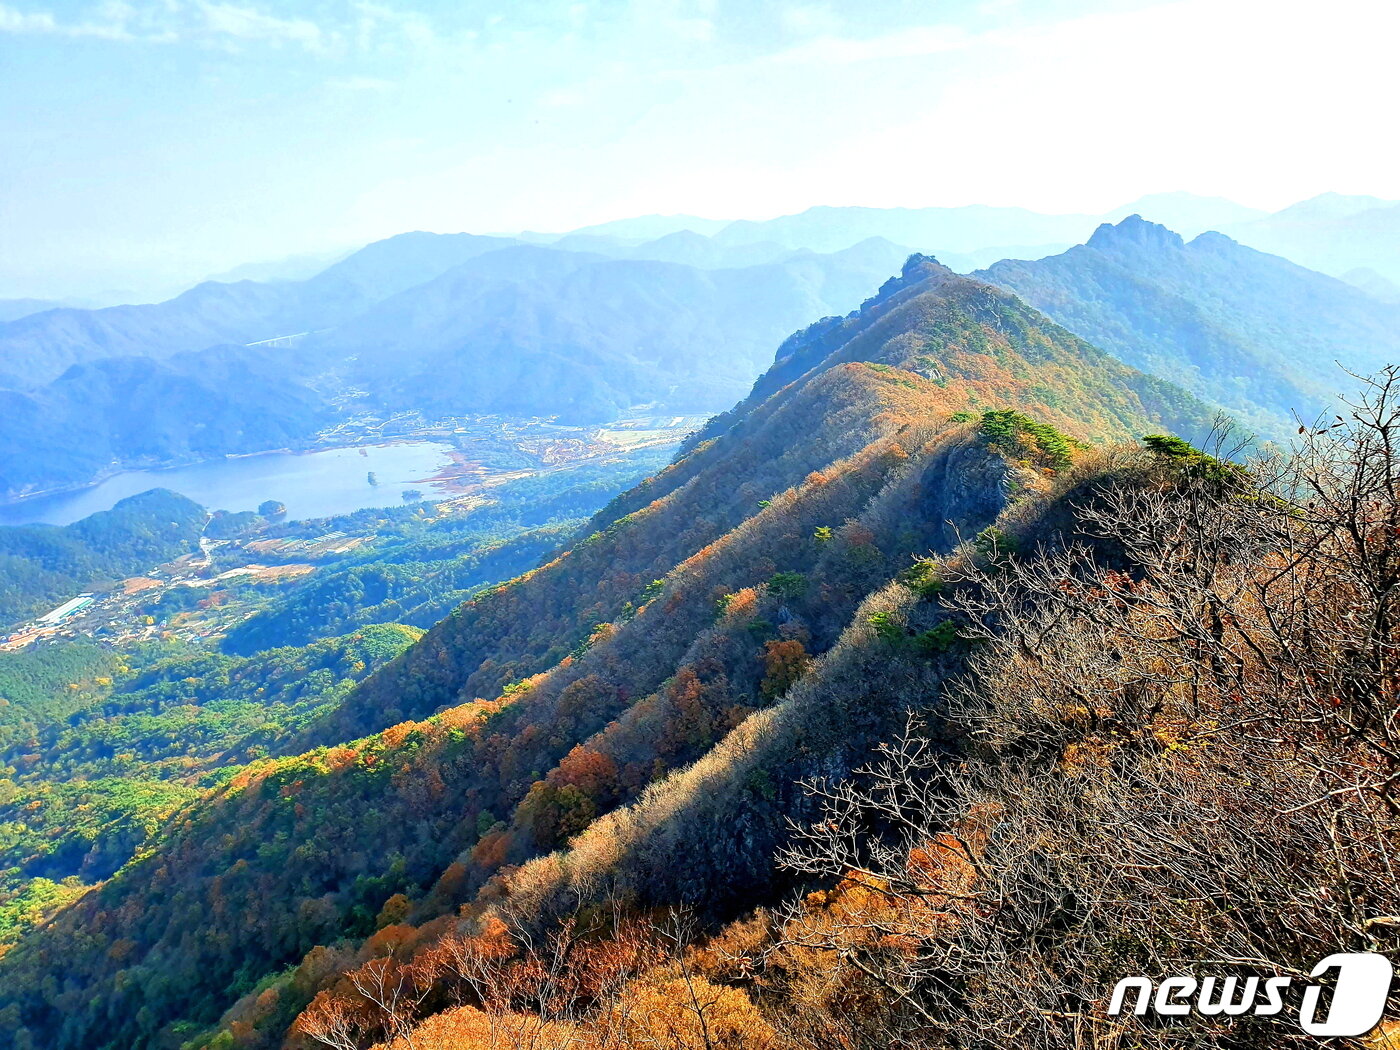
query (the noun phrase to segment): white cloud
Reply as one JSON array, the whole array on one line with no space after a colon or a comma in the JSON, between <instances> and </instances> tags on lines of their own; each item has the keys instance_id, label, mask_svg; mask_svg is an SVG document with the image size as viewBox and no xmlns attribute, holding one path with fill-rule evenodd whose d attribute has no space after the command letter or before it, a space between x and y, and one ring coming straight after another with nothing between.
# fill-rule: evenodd
<instances>
[{"instance_id":1,"label":"white cloud","mask_svg":"<svg viewBox=\"0 0 1400 1050\"><path fill-rule=\"evenodd\" d=\"M333 34L327 33L316 23L300 18L282 18L264 13L253 8L227 3L215 3L208 0L198 0L198 9L203 15L205 32L216 37L226 37L235 40L299 45L312 52L325 52L334 43Z\"/></svg>"},{"instance_id":2,"label":"white cloud","mask_svg":"<svg viewBox=\"0 0 1400 1050\"><path fill-rule=\"evenodd\" d=\"M59 31L52 14L46 12L37 12L29 13L18 11L6 5L0 5L0 32L17 33L50 33Z\"/></svg>"},{"instance_id":3,"label":"white cloud","mask_svg":"<svg viewBox=\"0 0 1400 1050\"><path fill-rule=\"evenodd\" d=\"M80 22L62 23L49 11L22 11L6 4L0 4L0 33L22 35L26 34L100 38L114 40L133 40L139 37L128 28L129 10L124 4L103 4L96 10L94 19Z\"/></svg>"},{"instance_id":4,"label":"white cloud","mask_svg":"<svg viewBox=\"0 0 1400 1050\"><path fill-rule=\"evenodd\" d=\"M106 0L91 7L82 18L61 21L53 12L39 9L24 10L0 2L0 33L99 38L115 41L154 43L191 42L208 46L228 47L249 44L298 47L314 54L325 54L341 46L341 33L304 18L283 18L251 6L212 0L167 0L138 7L120 0Z\"/></svg>"}]
</instances>

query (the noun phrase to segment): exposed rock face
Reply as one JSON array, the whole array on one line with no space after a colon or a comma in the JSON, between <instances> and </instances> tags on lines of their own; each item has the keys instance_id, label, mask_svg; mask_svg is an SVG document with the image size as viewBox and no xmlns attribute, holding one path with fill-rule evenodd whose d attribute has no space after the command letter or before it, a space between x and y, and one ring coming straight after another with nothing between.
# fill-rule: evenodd
<instances>
[{"instance_id":1,"label":"exposed rock face","mask_svg":"<svg viewBox=\"0 0 1400 1050\"><path fill-rule=\"evenodd\" d=\"M1134 214L1116 223L1103 223L1094 231L1086 245L1104 253L1125 252L1148 250L1169 250L1182 248L1185 243L1181 237L1162 225L1144 220L1141 216Z\"/></svg>"}]
</instances>

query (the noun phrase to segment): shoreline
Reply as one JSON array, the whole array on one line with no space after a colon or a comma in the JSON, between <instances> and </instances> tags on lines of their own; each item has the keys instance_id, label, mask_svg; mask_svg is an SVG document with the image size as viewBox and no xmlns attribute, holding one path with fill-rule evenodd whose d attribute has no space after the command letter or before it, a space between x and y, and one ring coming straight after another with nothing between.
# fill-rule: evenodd
<instances>
[{"instance_id":1,"label":"shoreline","mask_svg":"<svg viewBox=\"0 0 1400 1050\"><path fill-rule=\"evenodd\" d=\"M241 453L229 453L214 457L185 459L147 466L129 466L105 471L86 483L51 488L0 499L0 512L23 507L27 504L50 498L75 495L98 488L105 483L121 476L146 472L164 472L213 464L228 460L239 460L282 455L298 456L343 450L383 447L413 443L443 444L452 452L458 451L438 437L408 435L389 439L379 439L360 443L315 445L299 448L286 447Z\"/></svg>"}]
</instances>

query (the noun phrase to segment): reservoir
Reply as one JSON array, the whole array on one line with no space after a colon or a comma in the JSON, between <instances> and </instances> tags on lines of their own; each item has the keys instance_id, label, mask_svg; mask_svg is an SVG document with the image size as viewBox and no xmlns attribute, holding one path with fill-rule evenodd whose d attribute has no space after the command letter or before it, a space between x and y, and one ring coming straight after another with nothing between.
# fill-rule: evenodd
<instances>
[{"instance_id":1,"label":"reservoir","mask_svg":"<svg viewBox=\"0 0 1400 1050\"><path fill-rule=\"evenodd\" d=\"M121 473L87 489L33 498L0 506L0 526L39 523L63 525L112 507L119 500L157 487L176 491L211 510L254 511L263 500L277 500L286 506L288 520L315 518L347 513L364 508L404 505L403 492L411 488L429 499L446 494L428 480L450 462L450 445L426 441L408 441L391 444L332 449L300 454L270 453L211 461L191 466Z\"/></svg>"}]
</instances>

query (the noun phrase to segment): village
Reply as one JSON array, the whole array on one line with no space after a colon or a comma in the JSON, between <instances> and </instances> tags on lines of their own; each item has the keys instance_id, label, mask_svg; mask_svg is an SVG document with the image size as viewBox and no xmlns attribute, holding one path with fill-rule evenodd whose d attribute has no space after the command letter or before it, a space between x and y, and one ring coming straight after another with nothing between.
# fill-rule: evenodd
<instances>
[{"instance_id":1,"label":"village","mask_svg":"<svg viewBox=\"0 0 1400 1050\"><path fill-rule=\"evenodd\" d=\"M146 573L118 581L108 589L82 593L40 616L13 627L0 642L0 651L18 651L42 640L85 637L116 646L160 638L194 642L210 639L253 611L268 588L304 577L326 562L345 555L373 540L373 534L352 535L338 530L317 538L241 541L201 539L200 550L150 568ZM169 595L182 598L163 611ZM223 568L230 560L242 563Z\"/></svg>"}]
</instances>

